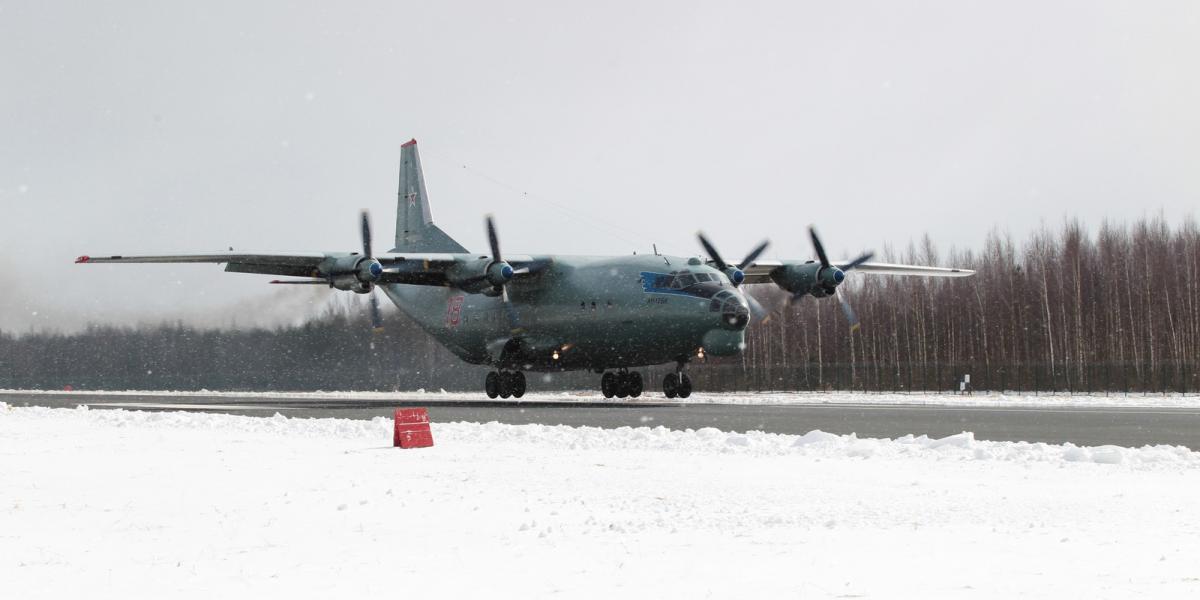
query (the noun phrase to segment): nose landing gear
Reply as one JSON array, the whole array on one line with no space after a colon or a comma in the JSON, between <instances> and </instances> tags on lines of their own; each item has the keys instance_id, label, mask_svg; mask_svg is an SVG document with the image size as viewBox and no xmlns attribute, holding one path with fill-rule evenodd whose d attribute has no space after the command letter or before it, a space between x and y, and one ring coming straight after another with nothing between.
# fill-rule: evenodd
<instances>
[{"instance_id":1,"label":"nose landing gear","mask_svg":"<svg viewBox=\"0 0 1200 600\"><path fill-rule=\"evenodd\" d=\"M687 362L687 358L680 358L675 373L666 375L663 382L663 389L664 393L667 398L689 398L692 392L692 383L685 370Z\"/></svg>"},{"instance_id":2,"label":"nose landing gear","mask_svg":"<svg viewBox=\"0 0 1200 600\"><path fill-rule=\"evenodd\" d=\"M485 390L488 397L493 399L497 397L506 398L512 397L520 398L526 393L526 379L523 372L492 371L488 373L485 379Z\"/></svg>"},{"instance_id":3,"label":"nose landing gear","mask_svg":"<svg viewBox=\"0 0 1200 600\"><path fill-rule=\"evenodd\" d=\"M663 389L664 393L667 398L687 398L691 395L692 389L692 384L689 377L686 373L679 372L666 375L663 382Z\"/></svg>"},{"instance_id":4,"label":"nose landing gear","mask_svg":"<svg viewBox=\"0 0 1200 600\"><path fill-rule=\"evenodd\" d=\"M639 397L643 391L643 378L639 372L631 372L625 369L614 372L606 372L602 375L601 384L601 391L605 398L611 398L615 396L620 398L631 397Z\"/></svg>"}]
</instances>

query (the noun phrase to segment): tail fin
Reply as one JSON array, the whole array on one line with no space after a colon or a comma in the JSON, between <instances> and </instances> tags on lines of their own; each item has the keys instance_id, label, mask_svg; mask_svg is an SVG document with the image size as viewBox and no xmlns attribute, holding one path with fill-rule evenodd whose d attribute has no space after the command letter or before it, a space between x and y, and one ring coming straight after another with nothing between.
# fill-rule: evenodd
<instances>
[{"instance_id":1,"label":"tail fin","mask_svg":"<svg viewBox=\"0 0 1200 600\"><path fill-rule=\"evenodd\" d=\"M433 224L415 138L402 145L399 181L395 250L403 252L430 252L464 253L468 251Z\"/></svg>"}]
</instances>

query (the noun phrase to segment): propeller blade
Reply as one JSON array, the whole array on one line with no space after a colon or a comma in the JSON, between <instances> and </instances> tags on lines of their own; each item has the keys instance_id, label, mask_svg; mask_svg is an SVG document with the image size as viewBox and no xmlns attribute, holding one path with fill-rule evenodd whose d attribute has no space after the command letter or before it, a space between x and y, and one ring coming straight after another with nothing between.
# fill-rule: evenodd
<instances>
[{"instance_id":1,"label":"propeller blade","mask_svg":"<svg viewBox=\"0 0 1200 600\"><path fill-rule=\"evenodd\" d=\"M763 323L775 318L784 318L794 311L796 302L806 294L797 293L788 296L786 300L767 313L762 320Z\"/></svg>"},{"instance_id":2,"label":"propeller blade","mask_svg":"<svg viewBox=\"0 0 1200 600\"><path fill-rule=\"evenodd\" d=\"M492 255L492 260L495 262L501 262L502 259L499 245L498 236L493 217L489 214L486 218L486 224L488 239Z\"/></svg>"},{"instance_id":3,"label":"propeller blade","mask_svg":"<svg viewBox=\"0 0 1200 600\"><path fill-rule=\"evenodd\" d=\"M361 213L361 235L363 247L363 256L369 259L373 257L372 248L372 238L371 229L368 211L364 209Z\"/></svg>"},{"instance_id":4,"label":"propeller blade","mask_svg":"<svg viewBox=\"0 0 1200 600\"><path fill-rule=\"evenodd\" d=\"M373 330L377 332L382 330L383 326L381 314L377 296L373 290L370 294L370 316Z\"/></svg>"},{"instance_id":5,"label":"propeller blade","mask_svg":"<svg viewBox=\"0 0 1200 600\"><path fill-rule=\"evenodd\" d=\"M716 249L710 241L705 237L703 233L698 232L697 235L701 244L710 257L714 262L719 270L723 271L727 269L727 265L723 260Z\"/></svg>"},{"instance_id":6,"label":"propeller blade","mask_svg":"<svg viewBox=\"0 0 1200 600\"><path fill-rule=\"evenodd\" d=\"M846 264L839 267L844 271L849 271L873 258L873 252L868 251L861 256Z\"/></svg>"},{"instance_id":7,"label":"propeller blade","mask_svg":"<svg viewBox=\"0 0 1200 600\"><path fill-rule=\"evenodd\" d=\"M850 331L854 332L860 327L860 323L855 313L850 304L845 297L840 291L835 291L835 295L839 302L845 316L850 325Z\"/></svg>"},{"instance_id":8,"label":"propeller blade","mask_svg":"<svg viewBox=\"0 0 1200 600\"><path fill-rule=\"evenodd\" d=\"M816 232L814 227L810 226L809 229L811 239L815 251L823 268L828 268L831 266L822 244Z\"/></svg>"},{"instance_id":9,"label":"propeller blade","mask_svg":"<svg viewBox=\"0 0 1200 600\"><path fill-rule=\"evenodd\" d=\"M749 253L738 266L738 270L744 270L753 264L756 259L766 250L769 245L769 240L764 240L761 244Z\"/></svg>"},{"instance_id":10,"label":"propeller blade","mask_svg":"<svg viewBox=\"0 0 1200 600\"><path fill-rule=\"evenodd\" d=\"M521 329L518 315L515 308L511 302L507 289L507 286L501 286L501 297L505 307L510 326L510 330L515 333Z\"/></svg>"},{"instance_id":11,"label":"propeller blade","mask_svg":"<svg viewBox=\"0 0 1200 600\"><path fill-rule=\"evenodd\" d=\"M765 322L771 315L754 296L748 294L744 294L745 298L747 299L752 316L756 322Z\"/></svg>"},{"instance_id":12,"label":"propeller blade","mask_svg":"<svg viewBox=\"0 0 1200 600\"><path fill-rule=\"evenodd\" d=\"M271 284L278 284L301 285L329 285L328 281L320 279L314 279L312 280L273 280L268 283Z\"/></svg>"}]
</instances>

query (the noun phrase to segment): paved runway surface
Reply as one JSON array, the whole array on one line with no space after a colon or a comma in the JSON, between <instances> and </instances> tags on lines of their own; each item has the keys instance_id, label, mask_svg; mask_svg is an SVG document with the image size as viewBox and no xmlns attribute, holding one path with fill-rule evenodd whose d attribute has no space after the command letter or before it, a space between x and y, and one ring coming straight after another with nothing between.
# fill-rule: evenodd
<instances>
[{"instance_id":1,"label":"paved runway surface","mask_svg":"<svg viewBox=\"0 0 1200 600\"><path fill-rule=\"evenodd\" d=\"M674 429L713 427L729 431L758 430L777 433L802 434L815 429L838 434L856 433L861 437L897 437L909 434L941 437L972 430L977 439L1058 443L1068 442L1089 446L1109 444L1131 447L1158 444L1182 445L1200 451L1200 409L1172 408L1040 408L949 407L920 405L754 405L657 403L650 399L631 402L598 402L394 400L353 400L298 398L240 398L229 396L90 395L79 392L67 394L2 394L0 400L14 406L74 407L83 403L95 408L120 408L144 410L196 410L267 417L278 412L290 417L330 417L362 419L391 415L394 406L428 406L433 422L463 421L608 427L663 426Z\"/></svg>"}]
</instances>

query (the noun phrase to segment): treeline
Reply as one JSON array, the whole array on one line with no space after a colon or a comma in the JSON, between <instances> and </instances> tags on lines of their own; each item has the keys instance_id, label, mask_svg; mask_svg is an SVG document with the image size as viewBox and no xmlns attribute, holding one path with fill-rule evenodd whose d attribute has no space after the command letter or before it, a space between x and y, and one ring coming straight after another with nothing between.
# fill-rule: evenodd
<instances>
[{"instance_id":1,"label":"treeline","mask_svg":"<svg viewBox=\"0 0 1200 600\"><path fill-rule=\"evenodd\" d=\"M0 333L0 388L84 389L255 390L358 390L473 389L487 372L462 363L403 316L392 313L383 332L373 332L363 311L365 304L357 300L334 307L306 324L273 329L229 330L201 329L180 323L138 327L93 326L79 333L68 335L45 333L16 336Z\"/></svg>"},{"instance_id":2,"label":"treeline","mask_svg":"<svg viewBox=\"0 0 1200 600\"><path fill-rule=\"evenodd\" d=\"M751 337L746 355L714 377L742 388L902 390L955 389L964 375L970 374L973 389L1063 391L1198 391L1200 384L1200 234L1193 219L1173 228L1160 217L1126 225L1105 224L1093 235L1079 221L1069 221L1056 230L1041 229L1019 247L1009 236L990 234L981 251L955 251L941 255L928 239L900 254L888 252L880 259L921 264L948 264L976 270L978 275L963 280L860 276L845 291L863 324L853 335L833 299L804 298L782 317L769 320ZM758 297L779 297L763 289Z\"/></svg>"},{"instance_id":3,"label":"treeline","mask_svg":"<svg viewBox=\"0 0 1200 600\"><path fill-rule=\"evenodd\" d=\"M774 286L753 286L751 292L776 311L771 319L751 326L743 356L693 365L691 375L699 390L952 390L969 373L973 390L1195 392L1200 388L1200 233L1191 219L1174 229L1159 217L1127 225L1106 224L1093 234L1077 221L1036 232L1022 245L998 233L988 237L981 251L939 252L928 239L899 253L886 251L876 260L960 266L978 271L974 278L952 279L852 276L843 288L863 325L852 333L835 300L806 297L790 305ZM478 390L487 369L462 363L402 315L390 312L384 332L372 334L359 301L330 311L306 324L267 330L210 330L177 324L135 328L96 326L76 334L0 334L0 388L100 389L365 390ZM591 373L531 377L530 389L595 388L597 377ZM671 367L646 369L651 390Z\"/></svg>"}]
</instances>

